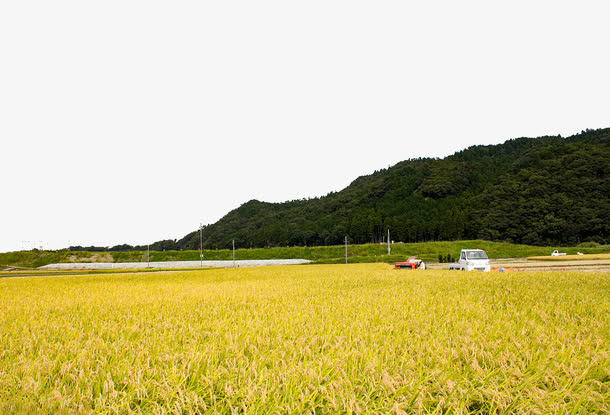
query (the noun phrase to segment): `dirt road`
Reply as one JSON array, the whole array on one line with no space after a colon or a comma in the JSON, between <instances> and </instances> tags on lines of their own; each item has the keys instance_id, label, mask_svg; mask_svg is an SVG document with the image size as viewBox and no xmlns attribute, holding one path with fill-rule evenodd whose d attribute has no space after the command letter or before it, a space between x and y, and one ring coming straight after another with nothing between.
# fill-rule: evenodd
<instances>
[{"instance_id":1,"label":"dirt road","mask_svg":"<svg viewBox=\"0 0 610 415\"><path fill-rule=\"evenodd\" d=\"M568 271L572 270L577 271L600 272L610 272L610 259L594 260L539 261L528 260L525 258L509 258L505 259L491 259L491 264L492 268L514 269L516 271ZM431 269L447 269L448 265L444 263L432 263L426 265Z\"/></svg>"}]
</instances>

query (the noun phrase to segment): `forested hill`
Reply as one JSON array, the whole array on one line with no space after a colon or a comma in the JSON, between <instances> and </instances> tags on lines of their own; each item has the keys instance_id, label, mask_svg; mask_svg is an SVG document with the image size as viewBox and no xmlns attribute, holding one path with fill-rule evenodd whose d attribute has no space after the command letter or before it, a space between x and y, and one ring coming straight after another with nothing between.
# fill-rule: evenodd
<instances>
[{"instance_id":1,"label":"forested hill","mask_svg":"<svg viewBox=\"0 0 610 415\"><path fill-rule=\"evenodd\" d=\"M255 247L297 245L326 245L341 244L347 234L353 244L380 241L390 228L391 240L409 242L438 240L481 239L540 245L571 245L587 241L610 243L610 129L586 130L569 138L556 136L511 139L500 145L474 146L443 159L414 159L401 162L392 167L358 178L343 190L318 198L277 203L269 203L252 200L232 211L216 223L205 227L203 234L204 248L228 248L234 238L237 247ZM199 233L194 232L177 241L165 241L167 249L198 249Z\"/></svg>"},{"instance_id":2,"label":"forested hill","mask_svg":"<svg viewBox=\"0 0 610 415\"><path fill-rule=\"evenodd\" d=\"M234 238L237 248L277 246L330 245L341 244L347 234L351 243L380 242L390 228L391 240L407 242L477 239L549 246L556 245L569 246L588 241L609 244L610 238L610 128L597 130L588 130L568 138L556 136L511 139L500 145L474 146L443 159L414 159L401 162L392 167L358 178L343 190L318 198L277 203L269 203L252 200L232 211L216 223L204 228L203 237L205 249L229 248ZM180 240L163 240L150 245L151 250L199 249L199 231L194 231ZM111 248L95 247L69 247L73 251L123 251L147 249L141 246L119 245Z\"/></svg>"},{"instance_id":3,"label":"forested hill","mask_svg":"<svg viewBox=\"0 0 610 415\"><path fill-rule=\"evenodd\" d=\"M582 242L593 241L604 244L610 243L610 128L584 131L567 139L557 136L511 139L500 145L474 146L443 159L414 159L401 162L392 167L356 179L346 189L318 198L277 203L269 203L252 200L230 212L216 223L204 228L203 237L205 249L229 248L234 238L237 248L277 246L331 245L341 244L347 234L351 243L380 242L390 228L392 241L419 242L442 240L482 239L536 245L575 245ZM194 231L180 240L163 240L150 245L151 250L199 249L199 231ZM122 251L147 249L141 246L119 245L111 248L95 247L70 247L71 250L98 250Z\"/></svg>"}]
</instances>

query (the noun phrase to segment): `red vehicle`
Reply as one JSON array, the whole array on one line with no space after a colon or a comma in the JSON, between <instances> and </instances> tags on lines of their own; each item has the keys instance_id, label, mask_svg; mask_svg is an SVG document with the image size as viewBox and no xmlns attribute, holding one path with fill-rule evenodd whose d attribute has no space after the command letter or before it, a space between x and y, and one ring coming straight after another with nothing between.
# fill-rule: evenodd
<instances>
[{"instance_id":1,"label":"red vehicle","mask_svg":"<svg viewBox=\"0 0 610 415\"><path fill-rule=\"evenodd\" d=\"M418 260L416 256L410 256L406 262L399 262L395 263L395 269L401 269L405 268L410 269L424 269L426 268L425 264L422 260Z\"/></svg>"}]
</instances>

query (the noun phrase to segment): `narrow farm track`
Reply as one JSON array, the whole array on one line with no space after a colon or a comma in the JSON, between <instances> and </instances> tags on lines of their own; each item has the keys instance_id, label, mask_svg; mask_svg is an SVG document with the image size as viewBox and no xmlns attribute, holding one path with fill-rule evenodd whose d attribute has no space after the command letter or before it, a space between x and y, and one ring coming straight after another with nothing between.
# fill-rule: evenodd
<instances>
[{"instance_id":1,"label":"narrow farm track","mask_svg":"<svg viewBox=\"0 0 610 415\"><path fill-rule=\"evenodd\" d=\"M508 260L491 261L493 267L497 268L501 267L508 268L513 268L522 271L578 271L601 272L610 272L610 259L590 260L577 260L555 261L534 261L525 259L516 261L508 259Z\"/></svg>"},{"instance_id":2,"label":"narrow farm track","mask_svg":"<svg viewBox=\"0 0 610 415\"><path fill-rule=\"evenodd\" d=\"M610 259L591 260L541 261L533 261L526 258L509 258L507 259L491 259L490 261L492 268L499 269L499 268L508 269L515 271L534 271L538 272L545 271L575 271L598 272L610 272ZM427 264L428 269L443 270L447 270L447 264L441 263L431 263Z\"/></svg>"}]
</instances>

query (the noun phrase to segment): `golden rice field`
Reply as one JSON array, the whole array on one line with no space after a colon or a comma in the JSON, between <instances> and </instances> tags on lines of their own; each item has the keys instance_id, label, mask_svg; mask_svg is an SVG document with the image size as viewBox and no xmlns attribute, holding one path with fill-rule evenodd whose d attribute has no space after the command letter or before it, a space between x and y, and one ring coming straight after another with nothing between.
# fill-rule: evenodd
<instances>
[{"instance_id":1,"label":"golden rice field","mask_svg":"<svg viewBox=\"0 0 610 415\"><path fill-rule=\"evenodd\" d=\"M435 414L496 413L610 413L610 273L466 273L443 271L397 271L384 264L358 264L253 268L201 271L1 279L0 289L0 413L173 413L233 413L256 414L289 413L431 413Z\"/></svg>"}]
</instances>

